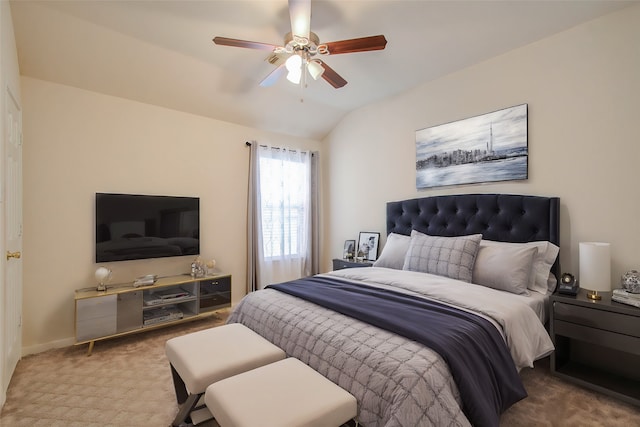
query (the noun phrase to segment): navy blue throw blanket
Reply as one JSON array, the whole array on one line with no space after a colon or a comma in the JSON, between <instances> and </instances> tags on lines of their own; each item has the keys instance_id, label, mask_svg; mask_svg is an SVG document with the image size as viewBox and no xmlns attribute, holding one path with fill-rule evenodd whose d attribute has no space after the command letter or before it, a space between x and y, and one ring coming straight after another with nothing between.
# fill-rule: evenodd
<instances>
[{"instance_id":1,"label":"navy blue throw blanket","mask_svg":"<svg viewBox=\"0 0 640 427\"><path fill-rule=\"evenodd\" d=\"M446 305L390 290L370 287L329 277L310 277L279 284L275 284L267 287L298 297L421 343L437 352L447 363L459 390L463 404L462 409L473 426L498 426L501 413L527 395L509 352L500 334L490 322L478 316Z\"/></svg>"}]
</instances>

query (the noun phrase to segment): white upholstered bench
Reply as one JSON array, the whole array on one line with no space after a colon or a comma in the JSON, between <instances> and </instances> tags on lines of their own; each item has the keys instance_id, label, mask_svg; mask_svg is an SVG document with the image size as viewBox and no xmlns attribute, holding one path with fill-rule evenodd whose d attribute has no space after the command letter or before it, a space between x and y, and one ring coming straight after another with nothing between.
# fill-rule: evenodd
<instances>
[{"instance_id":1,"label":"white upholstered bench","mask_svg":"<svg viewBox=\"0 0 640 427\"><path fill-rule=\"evenodd\" d=\"M286 355L283 350L268 341L250 329L240 324L228 324L172 338L166 342L165 351L170 363L172 375L178 403L182 405L172 425L179 426L184 423L191 413L196 407L200 398L210 384L252 369L284 359Z\"/></svg>"},{"instance_id":2,"label":"white upholstered bench","mask_svg":"<svg viewBox=\"0 0 640 427\"><path fill-rule=\"evenodd\" d=\"M204 402L221 427L337 427L357 417L357 403L355 397L326 378L296 358L288 358L220 381L207 387Z\"/></svg>"}]
</instances>

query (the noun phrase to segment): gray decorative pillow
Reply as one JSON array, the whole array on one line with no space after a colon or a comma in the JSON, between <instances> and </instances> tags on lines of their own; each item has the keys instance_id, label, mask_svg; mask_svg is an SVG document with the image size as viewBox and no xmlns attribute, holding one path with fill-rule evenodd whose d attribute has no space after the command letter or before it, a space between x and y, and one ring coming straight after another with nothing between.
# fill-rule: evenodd
<instances>
[{"instance_id":1,"label":"gray decorative pillow","mask_svg":"<svg viewBox=\"0 0 640 427\"><path fill-rule=\"evenodd\" d=\"M530 281L534 259L538 248L530 246L512 247L507 247L496 245L483 245L481 242L473 271L473 283L517 294L525 295L529 295L527 287Z\"/></svg>"},{"instance_id":2,"label":"gray decorative pillow","mask_svg":"<svg viewBox=\"0 0 640 427\"><path fill-rule=\"evenodd\" d=\"M380 256L373 264L374 267L382 267L396 269L402 269L404 264L404 260L410 244L410 236L393 233L390 233L387 237L387 239Z\"/></svg>"},{"instance_id":3,"label":"gray decorative pillow","mask_svg":"<svg viewBox=\"0 0 640 427\"><path fill-rule=\"evenodd\" d=\"M468 282L472 281L473 270L482 235L478 234L458 237L448 237L430 236L413 230L409 247L404 262L403 269L439 275Z\"/></svg>"},{"instance_id":4,"label":"gray decorative pillow","mask_svg":"<svg viewBox=\"0 0 640 427\"><path fill-rule=\"evenodd\" d=\"M547 241L537 241L525 243L519 243L499 242L488 240L482 240L480 244L481 248L485 246L499 246L510 249L516 249L520 247L534 247L538 250L534 257L531 275L529 280L528 289L545 295L549 292L553 292L555 288L555 284L551 282L549 277L551 269L558 255L559 247Z\"/></svg>"}]
</instances>

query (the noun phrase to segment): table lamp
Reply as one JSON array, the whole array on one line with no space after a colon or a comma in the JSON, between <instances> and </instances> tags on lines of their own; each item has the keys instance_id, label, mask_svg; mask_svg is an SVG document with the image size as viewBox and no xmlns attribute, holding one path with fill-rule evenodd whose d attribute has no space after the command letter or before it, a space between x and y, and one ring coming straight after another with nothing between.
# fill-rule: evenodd
<instances>
[{"instance_id":1,"label":"table lamp","mask_svg":"<svg viewBox=\"0 0 640 427\"><path fill-rule=\"evenodd\" d=\"M579 242L579 273L580 286L587 290L587 298L594 300L601 300L601 295L597 292L607 292L611 291L610 252L610 244L599 242Z\"/></svg>"},{"instance_id":2,"label":"table lamp","mask_svg":"<svg viewBox=\"0 0 640 427\"><path fill-rule=\"evenodd\" d=\"M106 285L111 278L112 271L105 267L101 266L96 269L95 277L98 282L97 291L106 291L107 287Z\"/></svg>"}]
</instances>

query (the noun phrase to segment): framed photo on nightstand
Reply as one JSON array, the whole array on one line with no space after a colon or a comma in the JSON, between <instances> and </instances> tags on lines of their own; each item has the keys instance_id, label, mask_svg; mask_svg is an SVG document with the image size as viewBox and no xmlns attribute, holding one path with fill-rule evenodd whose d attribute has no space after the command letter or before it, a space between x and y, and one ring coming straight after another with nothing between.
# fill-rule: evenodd
<instances>
[{"instance_id":1,"label":"framed photo on nightstand","mask_svg":"<svg viewBox=\"0 0 640 427\"><path fill-rule=\"evenodd\" d=\"M355 251L356 244L355 240L346 240L344 246L343 255L343 259L352 259L356 256Z\"/></svg>"},{"instance_id":2,"label":"framed photo on nightstand","mask_svg":"<svg viewBox=\"0 0 640 427\"><path fill-rule=\"evenodd\" d=\"M358 248L357 257L361 257L366 260L375 261L377 258L380 233L372 232L359 232Z\"/></svg>"}]
</instances>

